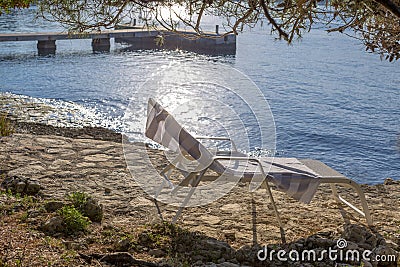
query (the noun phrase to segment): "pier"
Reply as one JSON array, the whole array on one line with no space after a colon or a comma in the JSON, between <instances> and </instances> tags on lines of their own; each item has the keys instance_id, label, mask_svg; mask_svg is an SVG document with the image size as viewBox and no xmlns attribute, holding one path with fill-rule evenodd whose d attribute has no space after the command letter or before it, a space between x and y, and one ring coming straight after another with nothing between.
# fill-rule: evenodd
<instances>
[{"instance_id":1,"label":"pier","mask_svg":"<svg viewBox=\"0 0 400 267\"><path fill-rule=\"evenodd\" d=\"M35 33L0 33L0 42L31 41L37 41L38 55L51 55L56 53L56 40L86 39L92 39L92 48L94 52L110 52L110 39L114 38L116 43L124 43L129 45L128 49L136 50L157 49L180 49L202 53L217 54L235 54L236 50L236 36L233 34L223 36L217 33L207 33L205 37L197 37L195 32L185 31L170 32L161 29L149 30L137 26L135 27L86 33L51 32ZM156 38L162 36L163 40L163 46L158 46L156 42Z\"/></svg>"}]
</instances>

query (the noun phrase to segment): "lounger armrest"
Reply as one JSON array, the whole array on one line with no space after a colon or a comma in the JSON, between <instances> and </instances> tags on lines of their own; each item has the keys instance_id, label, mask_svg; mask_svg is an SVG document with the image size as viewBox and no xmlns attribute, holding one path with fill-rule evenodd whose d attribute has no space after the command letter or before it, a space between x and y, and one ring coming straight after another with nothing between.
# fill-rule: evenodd
<instances>
[{"instance_id":1,"label":"lounger armrest","mask_svg":"<svg viewBox=\"0 0 400 267\"><path fill-rule=\"evenodd\" d=\"M231 143L232 147L235 152L237 151L237 149L236 145L232 139L228 137L221 137L205 136L195 136L196 139L201 139L214 140L225 141L229 141Z\"/></svg>"}]
</instances>

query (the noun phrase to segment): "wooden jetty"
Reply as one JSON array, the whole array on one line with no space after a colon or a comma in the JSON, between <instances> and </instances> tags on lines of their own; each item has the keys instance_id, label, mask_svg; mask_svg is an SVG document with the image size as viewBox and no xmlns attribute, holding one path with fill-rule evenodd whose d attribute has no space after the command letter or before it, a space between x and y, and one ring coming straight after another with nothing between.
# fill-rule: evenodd
<instances>
[{"instance_id":1,"label":"wooden jetty","mask_svg":"<svg viewBox=\"0 0 400 267\"><path fill-rule=\"evenodd\" d=\"M129 45L128 49L136 50L155 49L181 49L203 53L216 54L235 54L236 50L236 36L233 34L222 36L217 33L207 33L206 37L197 38L196 33L188 31L169 32L161 29L147 30L142 27L134 26L134 27L86 33L52 32L34 33L0 33L0 42L31 41L37 41L38 55L46 55L55 54L56 50L56 40L86 39L92 39L92 48L94 52L110 52L110 39L114 38L116 43L126 43ZM163 36L163 46L157 46L155 38Z\"/></svg>"}]
</instances>

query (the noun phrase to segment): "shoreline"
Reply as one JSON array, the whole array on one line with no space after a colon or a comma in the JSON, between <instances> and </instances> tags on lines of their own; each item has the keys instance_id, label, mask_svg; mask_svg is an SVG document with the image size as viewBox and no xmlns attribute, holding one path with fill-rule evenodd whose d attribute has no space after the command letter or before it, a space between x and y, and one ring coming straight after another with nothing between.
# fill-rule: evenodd
<instances>
[{"instance_id":1,"label":"shoreline","mask_svg":"<svg viewBox=\"0 0 400 267\"><path fill-rule=\"evenodd\" d=\"M98 121L102 118L95 117L97 116L92 110L82 111L80 106L71 102L67 102L60 104L58 100L48 102L39 98L34 98L23 95L19 95L7 92L3 93L0 92L0 114L5 111L10 119L15 122L17 132L23 133L42 134L52 134L60 136L76 138L79 137L85 137L101 140L120 142L124 138L123 131L119 131L105 127ZM346 166L339 171L343 173L352 174L349 177L362 184L374 185L383 183L388 178L394 179L400 181L395 172L384 175L380 175L375 179L367 179L359 173L363 170ZM141 139L132 142L137 143L141 143L146 142ZM397 141L400 150L400 135ZM124 127L118 124L117 128ZM384 170L384 167L379 170Z\"/></svg>"},{"instance_id":2,"label":"shoreline","mask_svg":"<svg viewBox=\"0 0 400 267\"><path fill-rule=\"evenodd\" d=\"M108 128L102 127L92 126L74 127L54 126L39 122L29 122L17 119L14 117L9 118L13 125L15 133L27 134L40 135L52 135L65 137L70 138L86 138L104 141L109 141L118 143L122 143L122 139L127 140L123 134ZM384 184L386 180L393 180L391 177L386 177L386 179L382 182L371 184L363 183L359 183L360 185L373 186ZM147 145L143 142L135 141L129 143L136 144L142 144ZM400 182L400 180L394 180L395 181ZM400 136L399 138L399 144L400 142Z\"/></svg>"},{"instance_id":3,"label":"shoreline","mask_svg":"<svg viewBox=\"0 0 400 267\"><path fill-rule=\"evenodd\" d=\"M89 126L79 127L60 127L48 125L42 123L30 122L18 121L12 120L16 133L26 134L41 135L52 135L65 137L70 138L83 138L115 142L122 142L123 135L117 132L106 128L100 127Z\"/></svg>"}]
</instances>

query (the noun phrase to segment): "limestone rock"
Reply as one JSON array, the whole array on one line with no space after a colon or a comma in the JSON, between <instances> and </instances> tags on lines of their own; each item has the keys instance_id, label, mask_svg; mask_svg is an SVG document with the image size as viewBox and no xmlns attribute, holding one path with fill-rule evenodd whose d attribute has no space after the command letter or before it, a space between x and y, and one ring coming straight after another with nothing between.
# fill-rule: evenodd
<instances>
[{"instance_id":1,"label":"limestone rock","mask_svg":"<svg viewBox=\"0 0 400 267\"><path fill-rule=\"evenodd\" d=\"M236 259L240 262L242 262L246 260L250 253L251 247L247 245L245 245L243 246L236 251Z\"/></svg>"},{"instance_id":2,"label":"limestone rock","mask_svg":"<svg viewBox=\"0 0 400 267\"><path fill-rule=\"evenodd\" d=\"M229 232L224 232L225 239L229 241L235 241L236 239L236 233L231 231Z\"/></svg>"},{"instance_id":3,"label":"limestone rock","mask_svg":"<svg viewBox=\"0 0 400 267\"><path fill-rule=\"evenodd\" d=\"M333 247L336 243L335 241L330 239L312 236L308 238L307 238L304 243L305 246L310 249L317 248L326 248Z\"/></svg>"},{"instance_id":4,"label":"limestone rock","mask_svg":"<svg viewBox=\"0 0 400 267\"><path fill-rule=\"evenodd\" d=\"M117 252L119 253L114 253L105 255L99 259L101 261L100 262L109 264L113 266L141 266L146 267L144 266L151 267L157 267L161 265L157 264L140 260L135 259L132 255L126 252Z\"/></svg>"},{"instance_id":5,"label":"limestone rock","mask_svg":"<svg viewBox=\"0 0 400 267\"><path fill-rule=\"evenodd\" d=\"M62 232L65 230L64 223L62 217L58 216L51 218L44 223L41 228L42 230L43 231L49 234L52 234Z\"/></svg>"},{"instance_id":6,"label":"limestone rock","mask_svg":"<svg viewBox=\"0 0 400 267\"><path fill-rule=\"evenodd\" d=\"M373 265L368 261L363 259L361 262L362 262L362 266L365 267L373 267Z\"/></svg>"},{"instance_id":7,"label":"limestone rock","mask_svg":"<svg viewBox=\"0 0 400 267\"><path fill-rule=\"evenodd\" d=\"M235 254L235 257L238 262L243 263L249 261L255 261L257 258L257 253L264 248L258 245L254 246L246 245L244 245L237 250ZM270 250L270 248L267 249Z\"/></svg>"},{"instance_id":8,"label":"limestone rock","mask_svg":"<svg viewBox=\"0 0 400 267\"><path fill-rule=\"evenodd\" d=\"M239 264L235 264L230 262L222 262L224 263L220 263L215 266L222 267L240 267L240 266Z\"/></svg>"},{"instance_id":9,"label":"limestone rock","mask_svg":"<svg viewBox=\"0 0 400 267\"><path fill-rule=\"evenodd\" d=\"M131 264L135 263L135 261L134 257L130 254L126 252L119 252L117 253L107 254L100 259L100 262L105 262L111 264L117 265L118 264L125 264L129 263Z\"/></svg>"},{"instance_id":10,"label":"limestone rock","mask_svg":"<svg viewBox=\"0 0 400 267\"><path fill-rule=\"evenodd\" d=\"M400 250L400 246L397 244L389 240L386 240L386 242L387 246L388 246L394 250L398 251Z\"/></svg>"},{"instance_id":11,"label":"limestone rock","mask_svg":"<svg viewBox=\"0 0 400 267\"><path fill-rule=\"evenodd\" d=\"M101 222L103 217L103 207L102 205L98 203L98 201L92 198L88 198L88 199L84 207L83 208L83 212L91 221L96 222Z\"/></svg>"},{"instance_id":12,"label":"limestone rock","mask_svg":"<svg viewBox=\"0 0 400 267\"><path fill-rule=\"evenodd\" d=\"M165 256L166 254L163 250L159 249L152 249L150 250L149 250L148 254L155 257L160 258Z\"/></svg>"},{"instance_id":13,"label":"limestone rock","mask_svg":"<svg viewBox=\"0 0 400 267\"><path fill-rule=\"evenodd\" d=\"M13 193L16 194L16 193L23 194L34 195L38 194L41 188L39 182L35 180L29 178L18 176L9 176L11 177L6 177L1 184L1 185L4 189L9 190Z\"/></svg>"},{"instance_id":14,"label":"limestone rock","mask_svg":"<svg viewBox=\"0 0 400 267\"><path fill-rule=\"evenodd\" d=\"M29 195L36 195L40 190L40 183L37 181L36 181L29 179L27 183L26 184L25 193Z\"/></svg>"},{"instance_id":15,"label":"limestone rock","mask_svg":"<svg viewBox=\"0 0 400 267\"><path fill-rule=\"evenodd\" d=\"M342 236L345 240L354 242L355 243L364 243L369 235L370 237L370 234L367 229L361 226L352 224L350 225L346 225L344 230Z\"/></svg>"},{"instance_id":16,"label":"limestone rock","mask_svg":"<svg viewBox=\"0 0 400 267\"><path fill-rule=\"evenodd\" d=\"M71 241L63 241L62 243L64 244L67 249L76 250L81 250L87 247L86 246L86 245L82 243Z\"/></svg>"},{"instance_id":17,"label":"limestone rock","mask_svg":"<svg viewBox=\"0 0 400 267\"><path fill-rule=\"evenodd\" d=\"M33 209L31 209L27 211L28 217L29 218L35 218L41 215L43 212L39 210Z\"/></svg>"},{"instance_id":18,"label":"limestone rock","mask_svg":"<svg viewBox=\"0 0 400 267\"><path fill-rule=\"evenodd\" d=\"M211 267L241 267L239 266L245 267L245 266L238 264L229 262L215 263L210 263L196 262L193 266Z\"/></svg>"},{"instance_id":19,"label":"limestone rock","mask_svg":"<svg viewBox=\"0 0 400 267\"><path fill-rule=\"evenodd\" d=\"M114 245L115 251L121 252L125 252L129 250L131 246L131 242L128 238L124 238L126 239L118 240Z\"/></svg>"},{"instance_id":20,"label":"limestone rock","mask_svg":"<svg viewBox=\"0 0 400 267\"><path fill-rule=\"evenodd\" d=\"M231 259L234 254L234 250L225 242L209 238L211 239L208 239L202 240L197 243L194 248L194 251L197 251L197 255L199 255L205 258L213 261L222 258L222 257L226 259Z\"/></svg>"},{"instance_id":21,"label":"limestone rock","mask_svg":"<svg viewBox=\"0 0 400 267\"><path fill-rule=\"evenodd\" d=\"M386 178L384 182L384 185L392 185L400 183L399 182L394 180L391 178Z\"/></svg>"},{"instance_id":22,"label":"limestone rock","mask_svg":"<svg viewBox=\"0 0 400 267\"><path fill-rule=\"evenodd\" d=\"M45 206L44 206L47 212L52 212L56 211L61 208L65 205L62 201L58 201L52 200L53 201L49 201L45 203Z\"/></svg>"}]
</instances>

